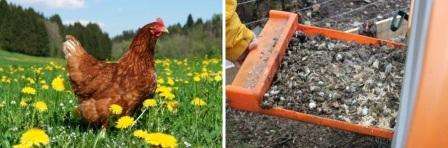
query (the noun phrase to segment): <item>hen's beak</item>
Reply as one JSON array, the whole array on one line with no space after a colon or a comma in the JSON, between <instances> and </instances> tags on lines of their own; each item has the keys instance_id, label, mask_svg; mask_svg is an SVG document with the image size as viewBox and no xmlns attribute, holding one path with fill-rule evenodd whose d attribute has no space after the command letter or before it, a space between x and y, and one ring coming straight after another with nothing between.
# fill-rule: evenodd
<instances>
[{"instance_id":1,"label":"hen's beak","mask_svg":"<svg viewBox=\"0 0 448 148\"><path fill-rule=\"evenodd\" d=\"M170 33L169 32L167 28L163 28L162 32L166 33Z\"/></svg>"}]
</instances>

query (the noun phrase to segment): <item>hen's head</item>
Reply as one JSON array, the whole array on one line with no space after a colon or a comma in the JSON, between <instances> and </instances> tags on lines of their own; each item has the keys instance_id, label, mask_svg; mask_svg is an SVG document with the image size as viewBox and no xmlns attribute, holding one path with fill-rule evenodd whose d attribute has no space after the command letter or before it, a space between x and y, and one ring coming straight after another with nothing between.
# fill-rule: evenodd
<instances>
[{"instance_id":1,"label":"hen's head","mask_svg":"<svg viewBox=\"0 0 448 148\"><path fill-rule=\"evenodd\" d=\"M145 30L149 32L152 36L157 38L164 34L164 33L168 33L168 31L164 24L163 20L161 18L157 18L156 21L153 22L143 27L143 30Z\"/></svg>"}]
</instances>

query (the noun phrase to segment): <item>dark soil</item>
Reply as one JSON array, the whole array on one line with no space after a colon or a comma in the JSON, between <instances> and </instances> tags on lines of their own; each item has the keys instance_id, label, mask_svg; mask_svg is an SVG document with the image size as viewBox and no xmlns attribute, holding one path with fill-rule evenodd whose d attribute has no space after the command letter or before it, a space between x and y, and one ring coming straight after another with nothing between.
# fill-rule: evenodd
<instances>
[{"instance_id":1,"label":"dark soil","mask_svg":"<svg viewBox=\"0 0 448 148\"><path fill-rule=\"evenodd\" d=\"M362 147L376 147L374 148L390 147L391 142L390 140L353 133L330 128L292 120L263 115L238 111L227 108L226 119L226 141L227 147L298 147L302 148L327 147L355 148Z\"/></svg>"},{"instance_id":2,"label":"dark soil","mask_svg":"<svg viewBox=\"0 0 448 148\"><path fill-rule=\"evenodd\" d=\"M406 54L405 49L396 49L385 46L375 46L363 45L328 39L322 36L308 37L302 32L296 32L288 47L286 55L274 80L271 88L266 94L262 106L268 108L273 106L277 106L301 112L330 118L367 126L375 126L388 129L393 129L395 125L395 120L398 113L400 92L404 73L404 66Z\"/></svg>"}]
</instances>

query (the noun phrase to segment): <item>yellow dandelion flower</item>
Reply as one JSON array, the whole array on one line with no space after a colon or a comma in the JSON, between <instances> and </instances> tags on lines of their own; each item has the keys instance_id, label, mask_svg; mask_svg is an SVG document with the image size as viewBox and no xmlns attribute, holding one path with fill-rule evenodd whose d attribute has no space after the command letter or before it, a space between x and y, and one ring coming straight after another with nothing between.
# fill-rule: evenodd
<instances>
[{"instance_id":1,"label":"yellow dandelion flower","mask_svg":"<svg viewBox=\"0 0 448 148\"><path fill-rule=\"evenodd\" d=\"M170 101L168 102L167 102L166 106L169 111L174 112L176 109L178 105L178 102L176 101Z\"/></svg>"},{"instance_id":2,"label":"yellow dandelion flower","mask_svg":"<svg viewBox=\"0 0 448 148\"><path fill-rule=\"evenodd\" d=\"M147 99L143 102L143 106L149 108L149 107L153 107L157 106L157 101L154 99Z\"/></svg>"},{"instance_id":3,"label":"yellow dandelion flower","mask_svg":"<svg viewBox=\"0 0 448 148\"><path fill-rule=\"evenodd\" d=\"M31 78L30 79L29 77L25 79L28 80L30 84L35 84L35 80Z\"/></svg>"},{"instance_id":4,"label":"yellow dandelion flower","mask_svg":"<svg viewBox=\"0 0 448 148\"><path fill-rule=\"evenodd\" d=\"M170 148L176 148L177 146L177 139L173 136L168 134L160 133L149 133L145 135L144 139L147 143L157 147Z\"/></svg>"},{"instance_id":5,"label":"yellow dandelion flower","mask_svg":"<svg viewBox=\"0 0 448 148\"><path fill-rule=\"evenodd\" d=\"M167 92L171 92L172 90L172 88L170 87L165 86L161 86L157 88L156 91L156 92L160 93Z\"/></svg>"},{"instance_id":6,"label":"yellow dandelion flower","mask_svg":"<svg viewBox=\"0 0 448 148\"><path fill-rule=\"evenodd\" d=\"M22 93L27 94L35 95L36 93L36 89L32 88L34 87L27 87L29 86L25 87L22 89Z\"/></svg>"},{"instance_id":7,"label":"yellow dandelion flower","mask_svg":"<svg viewBox=\"0 0 448 148\"><path fill-rule=\"evenodd\" d=\"M168 100L172 100L176 97L175 96L173 93L169 92L163 92L159 95L167 99Z\"/></svg>"},{"instance_id":8,"label":"yellow dandelion flower","mask_svg":"<svg viewBox=\"0 0 448 148\"><path fill-rule=\"evenodd\" d=\"M56 77L55 79L53 79L51 84L54 90L55 89L57 91L64 91L65 89L64 83L64 79L60 76Z\"/></svg>"},{"instance_id":9,"label":"yellow dandelion flower","mask_svg":"<svg viewBox=\"0 0 448 148\"><path fill-rule=\"evenodd\" d=\"M198 76L194 76L193 80L197 82L200 81L200 77Z\"/></svg>"},{"instance_id":10,"label":"yellow dandelion flower","mask_svg":"<svg viewBox=\"0 0 448 148\"><path fill-rule=\"evenodd\" d=\"M109 111L113 114L114 114L118 115L122 113L122 107L121 106L116 104L112 104L109 108Z\"/></svg>"},{"instance_id":11,"label":"yellow dandelion flower","mask_svg":"<svg viewBox=\"0 0 448 148\"><path fill-rule=\"evenodd\" d=\"M203 61L202 62L203 65L208 65L209 63L209 61L207 60L205 60Z\"/></svg>"},{"instance_id":12,"label":"yellow dandelion flower","mask_svg":"<svg viewBox=\"0 0 448 148\"><path fill-rule=\"evenodd\" d=\"M21 108L22 107L26 107L28 104L25 100L21 100L20 103Z\"/></svg>"},{"instance_id":13,"label":"yellow dandelion flower","mask_svg":"<svg viewBox=\"0 0 448 148\"><path fill-rule=\"evenodd\" d=\"M212 59L212 63L216 64L220 63L220 59Z\"/></svg>"},{"instance_id":14,"label":"yellow dandelion flower","mask_svg":"<svg viewBox=\"0 0 448 148\"><path fill-rule=\"evenodd\" d=\"M48 110L46 103L42 101L38 101L34 103L34 108L38 110L39 112L43 112Z\"/></svg>"},{"instance_id":15,"label":"yellow dandelion flower","mask_svg":"<svg viewBox=\"0 0 448 148\"><path fill-rule=\"evenodd\" d=\"M160 78L158 80L157 78L157 83L160 84L161 84L165 83L164 79Z\"/></svg>"},{"instance_id":16,"label":"yellow dandelion flower","mask_svg":"<svg viewBox=\"0 0 448 148\"><path fill-rule=\"evenodd\" d=\"M119 118L116 123L116 126L114 127L121 129L127 128L133 125L135 122L133 118L133 117L128 116L124 116L120 118Z\"/></svg>"},{"instance_id":17,"label":"yellow dandelion flower","mask_svg":"<svg viewBox=\"0 0 448 148\"><path fill-rule=\"evenodd\" d=\"M15 147L27 147L40 146L49 144L49 136L43 130L35 128L33 128L28 130L23 134L22 135L20 139L20 143L19 144L14 146Z\"/></svg>"},{"instance_id":18,"label":"yellow dandelion flower","mask_svg":"<svg viewBox=\"0 0 448 148\"><path fill-rule=\"evenodd\" d=\"M219 75L216 75L214 78L215 81L221 81L222 79L223 78Z\"/></svg>"},{"instance_id":19,"label":"yellow dandelion flower","mask_svg":"<svg viewBox=\"0 0 448 148\"><path fill-rule=\"evenodd\" d=\"M209 73L208 72L204 72L199 75L203 78L208 78L209 77Z\"/></svg>"},{"instance_id":20,"label":"yellow dandelion flower","mask_svg":"<svg viewBox=\"0 0 448 148\"><path fill-rule=\"evenodd\" d=\"M168 78L167 84L172 85L170 86L174 85L174 82L172 78Z\"/></svg>"},{"instance_id":21,"label":"yellow dandelion flower","mask_svg":"<svg viewBox=\"0 0 448 148\"><path fill-rule=\"evenodd\" d=\"M140 138L143 138L147 136L147 133L145 131L141 130L137 130L133 132L133 136Z\"/></svg>"},{"instance_id":22,"label":"yellow dandelion flower","mask_svg":"<svg viewBox=\"0 0 448 148\"><path fill-rule=\"evenodd\" d=\"M1 103L0 101L0 108L4 107L6 103L4 102L6 101L2 101Z\"/></svg>"},{"instance_id":23,"label":"yellow dandelion flower","mask_svg":"<svg viewBox=\"0 0 448 148\"><path fill-rule=\"evenodd\" d=\"M47 84L43 84L45 85L42 85L42 89L46 89L45 90L49 89L49 86Z\"/></svg>"},{"instance_id":24,"label":"yellow dandelion flower","mask_svg":"<svg viewBox=\"0 0 448 148\"><path fill-rule=\"evenodd\" d=\"M196 97L197 98L194 98L191 102L191 104L197 107L201 107L207 104L206 102L201 99Z\"/></svg>"}]
</instances>

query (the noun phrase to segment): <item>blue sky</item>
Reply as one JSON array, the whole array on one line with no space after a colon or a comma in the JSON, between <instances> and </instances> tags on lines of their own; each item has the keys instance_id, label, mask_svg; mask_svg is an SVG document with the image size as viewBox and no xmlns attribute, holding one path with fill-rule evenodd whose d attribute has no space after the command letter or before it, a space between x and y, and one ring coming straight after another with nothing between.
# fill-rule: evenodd
<instances>
[{"instance_id":1,"label":"blue sky","mask_svg":"<svg viewBox=\"0 0 448 148\"><path fill-rule=\"evenodd\" d=\"M135 29L148 23L153 21L156 17L161 17L167 25L178 23L184 24L186 22L187 16L190 12L192 14L194 19L201 18L205 20L209 19L214 14L222 14L222 5L221 0L6 0L9 2L20 5L24 7L31 7L48 17L56 13L60 15L64 24L72 23L79 20L81 23L94 22L100 24L101 28L108 33L112 37L119 34L124 30Z\"/></svg>"}]
</instances>

